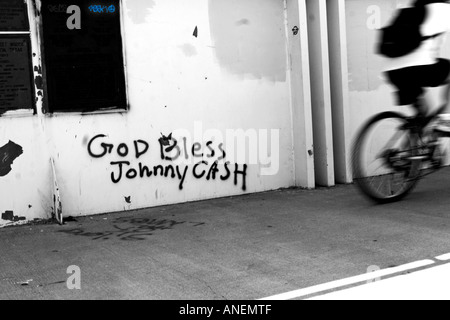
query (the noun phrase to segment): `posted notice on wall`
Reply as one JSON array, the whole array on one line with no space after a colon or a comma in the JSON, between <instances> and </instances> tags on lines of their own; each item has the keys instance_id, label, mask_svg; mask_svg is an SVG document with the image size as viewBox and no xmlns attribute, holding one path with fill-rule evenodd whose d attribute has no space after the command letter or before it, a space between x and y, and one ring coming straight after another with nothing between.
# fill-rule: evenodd
<instances>
[{"instance_id":1,"label":"posted notice on wall","mask_svg":"<svg viewBox=\"0 0 450 320\"><path fill-rule=\"evenodd\" d=\"M0 0L0 31L28 31L29 27L26 3L22 0Z\"/></svg>"},{"instance_id":2,"label":"posted notice on wall","mask_svg":"<svg viewBox=\"0 0 450 320\"><path fill-rule=\"evenodd\" d=\"M30 64L30 41L28 35L17 35L13 36L0 36L0 115L8 110L31 109L33 105L32 76L32 72Z\"/></svg>"}]
</instances>

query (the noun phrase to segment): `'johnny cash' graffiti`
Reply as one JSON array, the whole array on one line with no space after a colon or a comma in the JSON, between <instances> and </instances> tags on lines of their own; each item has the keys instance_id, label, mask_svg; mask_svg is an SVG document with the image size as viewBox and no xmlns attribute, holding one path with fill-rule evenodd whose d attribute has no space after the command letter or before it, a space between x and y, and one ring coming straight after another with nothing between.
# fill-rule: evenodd
<instances>
[{"instance_id":1,"label":"'johnny cash' graffiti","mask_svg":"<svg viewBox=\"0 0 450 320\"><path fill-rule=\"evenodd\" d=\"M144 140L135 140L131 143L109 143L107 136L102 133L93 137L87 145L87 150L90 156L94 158L115 157L109 163L111 168L110 179L116 185L125 179L129 180L149 178L165 178L177 181L179 189L183 190L188 175L198 180L203 179L207 181L225 181L232 180L236 186L240 186L245 192L248 164L231 163L225 159L227 155L222 143L216 145L212 140L205 143L196 142L190 145L185 137L179 141L170 135L161 137L158 141L161 163L155 164L150 164L142 160L142 156L146 155L150 149L150 144Z\"/></svg>"}]
</instances>

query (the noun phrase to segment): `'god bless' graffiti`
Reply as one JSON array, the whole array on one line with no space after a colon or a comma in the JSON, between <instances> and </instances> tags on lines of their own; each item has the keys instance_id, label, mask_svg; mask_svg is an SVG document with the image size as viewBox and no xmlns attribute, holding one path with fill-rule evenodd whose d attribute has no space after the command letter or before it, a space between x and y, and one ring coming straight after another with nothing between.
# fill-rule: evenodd
<instances>
[{"instance_id":1,"label":"'god bless' graffiti","mask_svg":"<svg viewBox=\"0 0 450 320\"><path fill-rule=\"evenodd\" d=\"M227 155L222 143L215 145L213 141L209 141L204 144L197 142L190 145L185 137L179 141L170 135L167 137L163 136L158 140L160 157L163 164L150 165L138 160L149 152L150 144L144 140L134 140L131 146L125 143L114 144L107 141L107 136L103 134L95 135L89 142L87 148L89 155L94 158L103 158L109 155L116 156L115 161L110 161L111 171L110 176L112 183L117 184L124 179L130 180L157 177L169 178L178 181L179 190L183 189L188 174L197 179L204 179L208 181L226 181L232 179L235 186L240 185L245 192L248 164L231 163L225 159Z\"/></svg>"}]
</instances>

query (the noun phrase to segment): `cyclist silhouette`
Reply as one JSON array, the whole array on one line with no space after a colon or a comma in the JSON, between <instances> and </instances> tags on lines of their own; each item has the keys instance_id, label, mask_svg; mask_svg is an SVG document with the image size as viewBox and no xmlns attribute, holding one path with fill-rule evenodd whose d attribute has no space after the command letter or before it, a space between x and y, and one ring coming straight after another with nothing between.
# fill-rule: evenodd
<instances>
[{"instance_id":1,"label":"cyclist silhouette","mask_svg":"<svg viewBox=\"0 0 450 320\"><path fill-rule=\"evenodd\" d=\"M429 87L439 87L447 84L444 95L447 102L450 92L450 60L441 58L440 55L441 48L445 40L445 33L450 31L450 1L417 0L411 5L417 7L424 8L425 17L420 27L420 31L423 38L418 48L411 52L403 56L392 58L386 58L384 71L387 78L397 90L397 105L411 105L416 108L418 112L418 116L426 116L429 110L431 105L424 93L424 88Z\"/></svg>"}]
</instances>

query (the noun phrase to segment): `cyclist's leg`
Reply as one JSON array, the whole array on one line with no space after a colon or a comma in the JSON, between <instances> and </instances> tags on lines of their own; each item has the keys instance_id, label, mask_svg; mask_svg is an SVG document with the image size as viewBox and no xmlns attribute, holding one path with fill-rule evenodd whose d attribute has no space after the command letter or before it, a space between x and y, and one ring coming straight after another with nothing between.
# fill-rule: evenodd
<instances>
[{"instance_id":1,"label":"cyclist's leg","mask_svg":"<svg viewBox=\"0 0 450 320\"><path fill-rule=\"evenodd\" d=\"M392 85L397 89L396 95L397 97L397 105L402 106L410 106L414 108L418 116L427 114L430 106L428 99L424 94L423 86L421 85L417 70L417 67L409 67L400 69L392 70L387 72L387 76Z\"/></svg>"},{"instance_id":2,"label":"cyclist's leg","mask_svg":"<svg viewBox=\"0 0 450 320\"><path fill-rule=\"evenodd\" d=\"M413 108L415 109L417 113L416 116L419 117L424 117L428 114L432 107L431 100L428 96L426 92L421 92L423 93L416 98L416 102L412 104Z\"/></svg>"},{"instance_id":3,"label":"cyclist's leg","mask_svg":"<svg viewBox=\"0 0 450 320\"><path fill-rule=\"evenodd\" d=\"M443 101L448 107L450 100L450 73L449 76L445 81L443 84L444 87L443 92Z\"/></svg>"},{"instance_id":4,"label":"cyclist's leg","mask_svg":"<svg viewBox=\"0 0 450 320\"><path fill-rule=\"evenodd\" d=\"M442 100L445 105L448 105L450 98L450 60L446 59L438 59L438 63L431 65L423 67L424 72L421 76L422 81L423 81L422 85L425 87L443 87L442 94Z\"/></svg>"}]
</instances>

